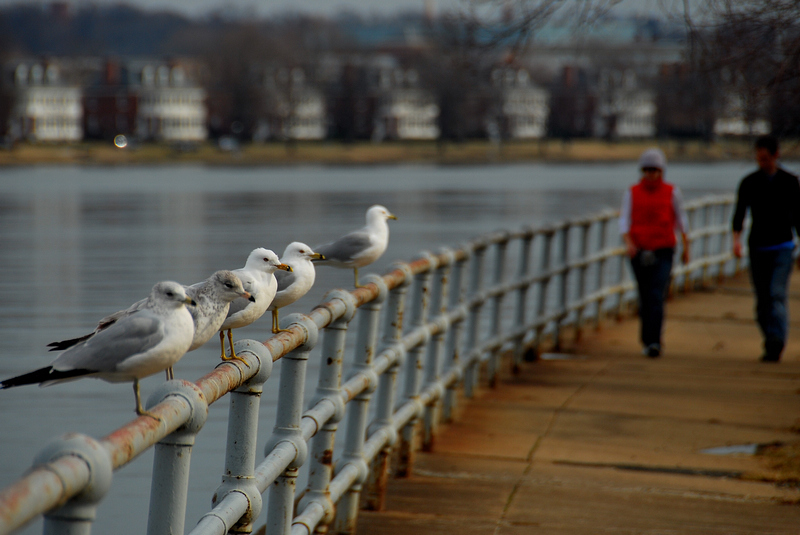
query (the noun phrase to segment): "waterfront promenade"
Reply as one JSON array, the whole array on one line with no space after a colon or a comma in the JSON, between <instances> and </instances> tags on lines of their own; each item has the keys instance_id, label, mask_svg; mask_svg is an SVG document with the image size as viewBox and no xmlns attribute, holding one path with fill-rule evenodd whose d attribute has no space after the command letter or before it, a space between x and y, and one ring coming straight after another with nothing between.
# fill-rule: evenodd
<instances>
[{"instance_id":1,"label":"waterfront promenade","mask_svg":"<svg viewBox=\"0 0 800 535\"><path fill-rule=\"evenodd\" d=\"M383 512L360 511L357 533L422 535L440 533L517 535L530 533L565 534L800 534L800 492L796 473L770 466L770 455L743 453L715 454L702 451L726 446L800 443L800 272L794 272L790 300L792 324L789 344L781 364L759 363L760 336L753 318L753 300L746 272L704 291L678 296L668 303L664 357L655 360L642 356L637 341L637 320L605 321L599 331L587 330L579 343L567 339L562 354L545 354L543 360L523 364L520 374L512 375L506 363L498 389L482 385L473 400L462 400L457 421L442 427L432 453L418 451L412 477L390 480Z\"/></svg>"}]
</instances>

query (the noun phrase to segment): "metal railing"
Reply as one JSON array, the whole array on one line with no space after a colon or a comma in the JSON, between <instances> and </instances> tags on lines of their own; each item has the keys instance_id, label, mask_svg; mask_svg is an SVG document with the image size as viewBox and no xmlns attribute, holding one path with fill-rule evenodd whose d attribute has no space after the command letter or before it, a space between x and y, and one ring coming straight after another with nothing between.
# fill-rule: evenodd
<instances>
[{"instance_id":1,"label":"metal railing","mask_svg":"<svg viewBox=\"0 0 800 535\"><path fill-rule=\"evenodd\" d=\"M231 393L225 466L222 483L212 498L212 509L201 518L190 534L250 533L265 509L267 535L306 535L325 528L335 533L354 533L359 505L380 511L391 469L398 478L412 473L416 444L433 449L439 423L452 419L457 402L456 389L463 385L465 396L472 396L484 369L488 383L495 383L502 353L511 353L514 367L548 343L557 349L568 327L577 337L588 323L623 314L635 297L613 211L546 227L491 233L456 248L425 254L411 263L397 263L383 278L372 274L362 279L366 286L353 291L333 290L307 315L293 314L283 318L282 327L289 329L263 342L237 341L235 352L248 362L226 361L195 383L179 380L165 382L149 399L146 407L159 418L141 417L99 440L76 434L59 438L37 455L32 470L0 493L0 534L10 533L42 513L45 533L89 534L96 509L110 485L114 471L155 445L148 534L184 533L189 469L193 444L206 419L210 404ZM675 288L687 288L738 270L738 262L732 258L729 224L733 200L731 196L704 198L687 203L693 262L673 269ZM260 394L276 360L283 359L276 422L263 459L256 465ZM322 365L313 403L303 412L305 374L309 355L320 340ZM352 365L344 371L349 326L358 315ZM308 488L296 494L299 471L308 470ZM347 420L340 446L337 430L343 418ZM261 501L267 488L271 488L266 508ZM515 273L508 275L510 261L517 261Z\"/></svg>"}]
</instances>

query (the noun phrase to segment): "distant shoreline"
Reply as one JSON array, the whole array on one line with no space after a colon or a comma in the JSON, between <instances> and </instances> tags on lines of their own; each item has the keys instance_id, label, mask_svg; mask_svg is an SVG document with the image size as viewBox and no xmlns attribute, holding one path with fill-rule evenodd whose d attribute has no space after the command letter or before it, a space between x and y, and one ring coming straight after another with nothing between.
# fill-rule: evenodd
<instances>
[{"instance_id":1,"label":"distant shoreline","mask_svg":"<svg viewBox=\"0 0 800 535\"><path fill-rule=\"evenodd\" d=\"M10 149L0 150L0 166L61 165L87 165L91 166L195 164L221 166L271 166L316 165L346 166L414 164L451 165L486 165L532 163L601 163L634 162L645 148L657 146L664 150L670 162L708 163L752 159L751 142L741 139L716 141L711 143L699 141L605 141L593 139L560 140L547 139L539 141L509 141L498 144L483 140L460 142L392 142L376 143L364 142L344 143L335 141L249 144L234 151L224 151L209 141L195 146L160 144L147 144L120 149L109 142L85 142L74 144L20 143ZM800 141L783 142L782 153L784 159L800 160Z\"/></svg>"}]
</instances>

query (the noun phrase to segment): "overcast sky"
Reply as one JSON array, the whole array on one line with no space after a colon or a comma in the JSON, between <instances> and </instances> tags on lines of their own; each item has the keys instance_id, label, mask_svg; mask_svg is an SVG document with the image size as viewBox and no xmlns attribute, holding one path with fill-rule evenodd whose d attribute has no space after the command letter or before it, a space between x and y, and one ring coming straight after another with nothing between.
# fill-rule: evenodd
<instances>
[{"instance_id":1,"label":"overcast sky","mask_svg":"<svg viewBox=\"0 0 800 535\"><path fill-rule=\"evenodd\" d=\"M229 11L233 14L245 14L252 13L262 16L276 15L290 11L331 15L343 10L347 10L366 15L375 14L386 15L409 10L420 11L424 9L426 1L432 4L436 11L445 11L463 0L67 0L70 4L77 5L89 3L104 5L122 3L136 5L149 10L169 10L193 16L201 15L213 10ZM678 0L623 0L617 9L628 13L633 12L639 14L657 14L662 5L671 5ZM35 0L0 0L0 5L27 3L34 3ZM49 4L49 0L39 3Z\"/></svg>"}]
</instances>

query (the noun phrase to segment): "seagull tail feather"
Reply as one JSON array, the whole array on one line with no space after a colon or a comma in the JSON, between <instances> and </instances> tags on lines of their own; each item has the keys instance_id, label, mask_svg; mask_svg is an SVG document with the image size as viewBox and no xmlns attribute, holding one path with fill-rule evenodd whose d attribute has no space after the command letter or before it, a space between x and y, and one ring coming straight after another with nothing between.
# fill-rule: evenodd
<instances>
[{"instance_id":1,"label":"seagull tail feather","mask_svg":"<svg viewBox=\"0 0 800 535\"><path fill-rule=\"evenodd\" d=\"M51 383L55 381L66 380L75 378L92 373L94 373L90 370L84 369L77 369L61 371L55 370L51 366L47 366L22 375L10 378L0 382L0 389L5 389L13 387L32 384Z\"/></svg>"},{"instance_id":2,"label":"seagull tail feather","mask_svg":"<svg viewBox=\"0 0 800 535\"><path fill-rule=\"evenodd\" d=\"M54 342L47 344L47 347L50 347L49 351L61 351L67 349L87 340L92 337L95 333L93 332L86 335L80 337Z\"/></svg>"}]
</instances>

